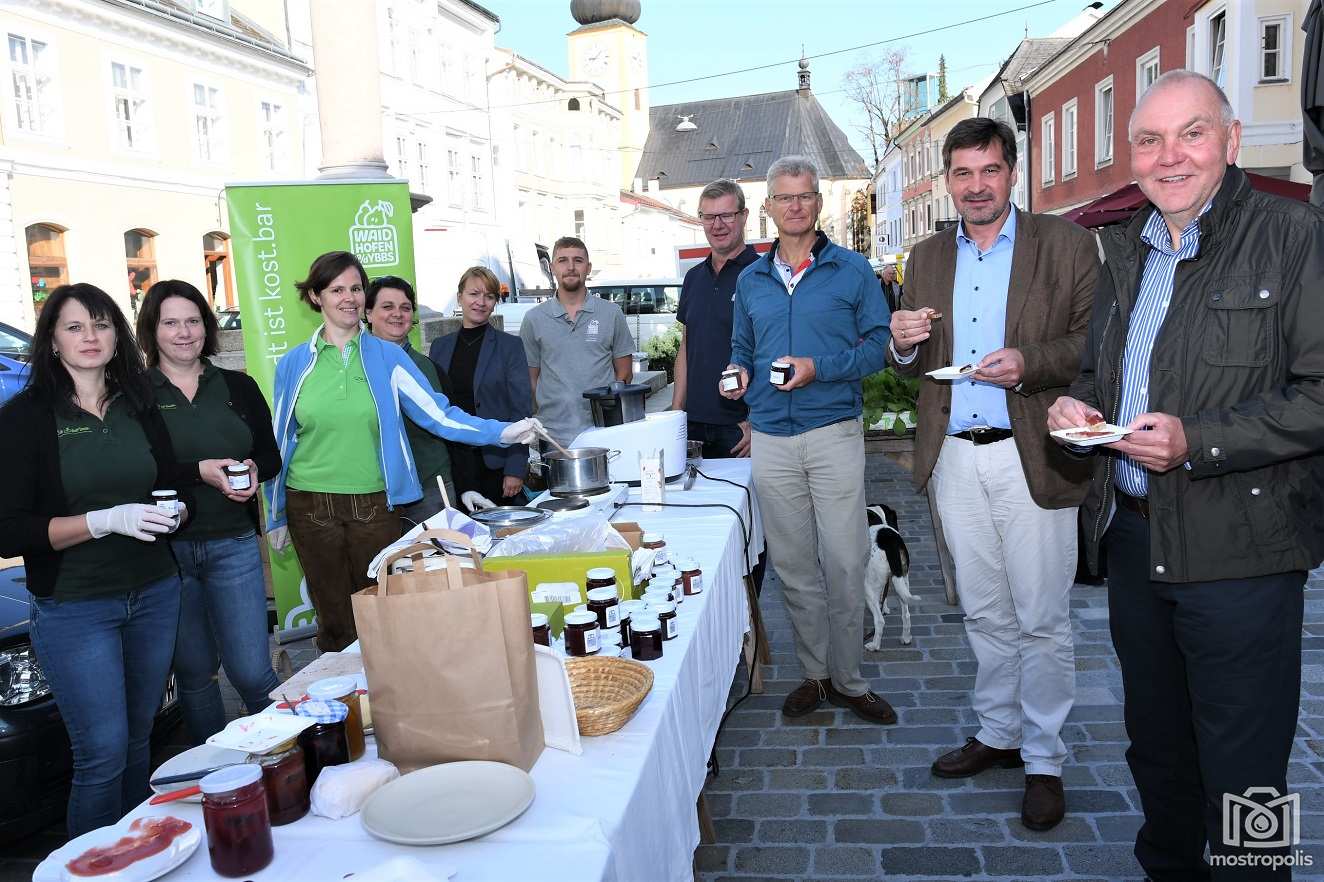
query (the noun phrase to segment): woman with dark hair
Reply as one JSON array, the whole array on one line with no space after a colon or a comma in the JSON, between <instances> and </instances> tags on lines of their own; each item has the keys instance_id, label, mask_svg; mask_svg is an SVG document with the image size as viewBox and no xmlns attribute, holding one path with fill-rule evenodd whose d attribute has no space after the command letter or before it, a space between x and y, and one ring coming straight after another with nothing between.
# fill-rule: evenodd
<instances>
[{"instance_id":1,"label":"woman with dark hair","mask_svg":"<svg viewBox=\"0 0 1324 882\"><path fill-rule=\"evenodd\" d=\"M374 555L400 536L395 506L415 502L423 495L405 427L406 418L442 438L475 445L529 443L542 428L535 419L512 424L477 418L451 405L445 395L434 391L402 347L362 332L361 321L368 279L356 256L343 251L324 254L314 261L305 280L297 284L301 298L325 320L308 341L285 354L277 364L274 388L275 434L282 457L282 472L266 486L269 539L277 550L292 539L318 619L318 648L338 652L357 638L349 595L373 583L366 572Z\"/></svg>"},{"instance_id":2,"label":"woman with dark hair","mask_svg":"<svg viewBox=\"0 0 1324 882\"><path fill-rule=\"evenodd\" d=\"M462 314L462 329L433 341L429 357L448 376L452 398L459 407L483 417L502 420L518 420L529 416L532 402L529 372L522 342L518 337L497 330L489 322L499 298L499 281L486 267L474 266L460 276L457 295ZM516 504L527 473L528 452L525 446L469 448L452 444L452 471L458 492L476 491L496 504Z\"/></svg>"},{"instance_id":3,"label":"woman with dark hair","mask_svg":"<svg viewBox=\"0 0 1324 882\"><path fill-rule=\"evenodd\" d=\"M170 669L179 612L180 578L168 541L155 541L177 525L171 513L150 503L153 490L174 490L184 502L183 523L193 509L192 492L202 480L217 481L217 462L178 463L125 316L106 293L88 283L57 287L44 306L34 334L29 385L0 410L0 455L16 465L0 485L0 557L24 557L30 600L31 634L36 655L50 684L70 738L74 768L67 818L70 837L113 823L148 794L150 732Z\"/></svg>"},{"instance_id":4,"label":"woman with dark hair","mask_svg":"<svg viewBox=\"0 0 1324 882\"><path fill-rule=\"evenodd\" d=\"M401 346L428 381L434 391L446 393L437 369L432 361L412 347L408 337L416 322L417 300L414 289L407 280L392 275L372 280L366 291L366 312L368 329L375 337ZM444 483L447 497L458 507L458 502L451 476L451 462L446 442L421 427L411 420L407 420L406 431L424 494L419 501L402 506L397 510L402 522L402 533L445 507L437 482L439 476Z\"/></svg>"},{"instance_id":5,"label":"woman with dark hair","mask_svg":"<svg viewBox=\"0 0 1324 882\"><path fill-rule=\"evenodd\" d=\"M198 289L185 281L169 280L154 284L145 297L137 320L138 339L146 359L155 399L179 457L248 467L246 489L199 487L192 521L171 536L170 544L179 565L182 584L179 625L174 651L174 668L190 740L198 745L227 724L217 674L220 663L251 714L269 705L268 693L280 684L272 668L267 636L267 604L257 531L259 513L255 495L260 482L274 477L280 470L280 457L272 431L270 410L255 381L243 373L221 369L208 360L217 351L218 323Z\"/></svg>"}]
</instances>

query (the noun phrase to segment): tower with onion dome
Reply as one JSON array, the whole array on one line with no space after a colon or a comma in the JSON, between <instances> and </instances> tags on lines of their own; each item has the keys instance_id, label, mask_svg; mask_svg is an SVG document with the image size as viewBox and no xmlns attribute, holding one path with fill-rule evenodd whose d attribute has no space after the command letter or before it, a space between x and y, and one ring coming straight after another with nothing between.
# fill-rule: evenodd
<instances>
[{"instance_id":1,"label":"tower with onion dome","mask_svg":"<svg viewBox=\"0 0 1324 882\"><path fill-rule=\"evenodd\" d=\"M649 132L650 106L648 91L648 68L647 35L634 26L641 16L640 0L571 0L571 14L580 27L569 33L567 39L570 80L594 82L606 91L606 101L622 111L618 147L621 188L629 190Z\"/></svg>"}]
</instances>

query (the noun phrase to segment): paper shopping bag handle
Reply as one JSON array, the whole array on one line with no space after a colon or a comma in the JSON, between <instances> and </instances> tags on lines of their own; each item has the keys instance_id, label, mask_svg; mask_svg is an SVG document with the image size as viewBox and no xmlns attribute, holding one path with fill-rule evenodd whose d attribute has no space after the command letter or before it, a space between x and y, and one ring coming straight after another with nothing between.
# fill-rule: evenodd
<instances>
[{"instance_id":1,"label":"paper shopping bag handle","mask_svg":"<svg viewBox=\"0 0 1324 882\"><path fill-rule=\"evenodd\" d=\"M426 541L435 539L449 541L468 549L472 560L476 568L482 570L481 557L473 545L471 537L458 531L444 528L428 529L418 535L417 540ZM432 547L436 550L436 546Z\"/></svg>"}]
</instances>

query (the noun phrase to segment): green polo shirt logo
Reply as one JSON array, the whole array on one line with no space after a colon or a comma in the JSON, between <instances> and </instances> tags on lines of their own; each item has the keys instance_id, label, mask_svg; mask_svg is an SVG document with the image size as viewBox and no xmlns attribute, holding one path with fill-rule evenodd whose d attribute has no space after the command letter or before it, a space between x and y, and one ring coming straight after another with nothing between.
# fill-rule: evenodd
<instances>
[{"instance_id":1,"label":"green polo shirt logo","mask_svg":"<svg viewBox=\"0 0 1324 882\"><path fill-rule=\"evenodd\" d=\"M77 435L86 434L92 431L91 427L84 425L75 425L61 428L57 431L57 438L62 438Z\"/></svg>"}]
</instances>

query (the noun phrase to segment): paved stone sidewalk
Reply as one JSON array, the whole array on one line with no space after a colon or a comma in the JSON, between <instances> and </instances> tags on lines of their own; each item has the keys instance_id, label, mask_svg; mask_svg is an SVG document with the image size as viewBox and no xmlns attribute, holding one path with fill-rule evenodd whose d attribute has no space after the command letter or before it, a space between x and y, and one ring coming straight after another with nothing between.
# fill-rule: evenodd
<instances>
[{"instance_id":1,"label":"paved stone sidewalk","mask_svg":"<svg viewBox=\"0 0 1324 882\"><path fill-rule=\"evenodd\" d=\"M773 654L764 696L751 696L731 716L717 747L722 773L705 788L718 842L699 848L696 859L702 880L883 878L901 880L982 879L1139 880L1142 875L1131 851L1139 821L1138 800L1124 757L1120 675L1109 637L1105 589L1078 584L1072 598L1078 696L1063 735L1071 754L1064 772L1069 816L1046 835L1029 831L1018 821L1024 776L1022 770L995 770L964 781L932 778L928 766L938 754L962 743L979 728L967 698L976 672L958 609L945 603L925 501L912 492L908 474L881 456L869 458L867 499L897 508L912 557L911 585L919 601L913 612L913 645L899 645L899 615L888 616L882 652L866 654L865 675L897 709L901 722L892 728L864 724L848 712L830 708L790 722L778 711L786 693L800 682L789 623L775 577L768 579L761 601ZM1303 848L1315 856L1316 869L1295 874L1297 880L1324 879L1324 574L1316 572L1307 591L1302 710L1288 781L1301 795ZM743 667L737 673L732 697L743 694L747 675Z\"/></svg>"}]
</instances>

